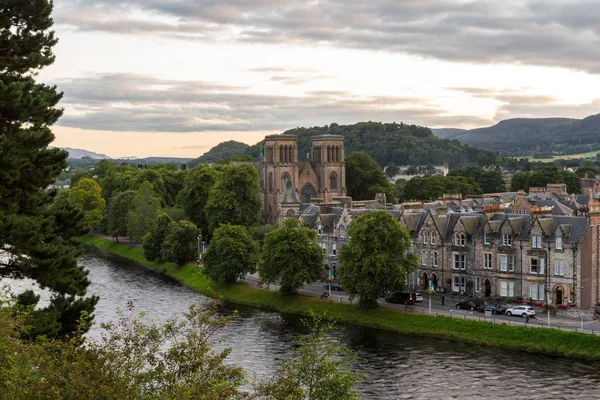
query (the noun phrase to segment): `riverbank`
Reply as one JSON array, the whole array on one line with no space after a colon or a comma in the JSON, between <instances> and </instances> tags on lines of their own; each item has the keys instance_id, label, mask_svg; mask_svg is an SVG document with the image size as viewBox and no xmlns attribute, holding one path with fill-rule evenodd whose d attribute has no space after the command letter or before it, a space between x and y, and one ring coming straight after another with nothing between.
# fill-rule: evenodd
<instances>
[{"instance_id":1,"label":"riverbank","mask_svg":"<svg viewBox=\"0 0 600 400\"><path fill-rule=\"evenodd\" d=\"M267 291L239 284L218 285L203 275L201 269L191 263L181 266L171 263L160 263L147 261L141 249L99 238L89 236L77 239L80 243L98 248L139 263L171 277L204 295L212 297L220 297L225 301L272 311L301 315L307 315L310 309L319 314L326 314L342 323L388 330L403 334L455 341L533 353L592 360L600 360L600 336L545 329L513 326L415 314L385 309L361 311L354 305L329 302L307 297L296 296L284 297L275 292Z\"/></svg>"}]
</instances>

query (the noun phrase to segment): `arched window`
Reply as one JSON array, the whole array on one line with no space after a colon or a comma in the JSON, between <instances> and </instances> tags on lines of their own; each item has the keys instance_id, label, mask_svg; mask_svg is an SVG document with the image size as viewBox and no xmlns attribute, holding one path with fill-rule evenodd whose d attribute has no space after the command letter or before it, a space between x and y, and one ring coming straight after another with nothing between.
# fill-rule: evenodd
<instances>
[{"instance_id":1,"label":"arched window","mask_svg":"<svg viewBox=\"0 0 600 400\"><path fill-rule=\"evenodd\" d=\"M271 172L269 172L268 179L268 191L271 192L273 191L273 173Z\"/></svg>"},{"instance_id":2,"label":"arched window","mask_svg":"<svg viewBox=\"0 0 600 400\"><path fill-rule=\"evenodd\" d=\"M279 153L280 153L279 156L279 160L277 160L281 163L284 162L284 150L283 145L280 145L279 150L280 150Z\"/></svg>"},{"instance_id":3,"label":"arched window","mask_svg":"<svg viewBox=\"0 0 600 400\"><path fill-rule=\"evenodd\" d=\"M346 235L346 231L344 226L340 226L339 231L339 235L340 239L345 239Z\"/></svg>"},{"instance_id":4,"label":"arched window","mask_svg":"<svg viewBox=\"0 0 600 400\"><path fill-rule=\"evenodd\" d=\"M327 146L327 162L331 162L331 147L329 146Z\"/></svg>"},{"instance_id":5,"label":"arched window","mask_svg":"<svg viewBox=\"0 0 600 400\"><path fill-rule=\"evenodd\" d=\"M427 231L423 231L422 233L423 239L423 244L428 244L428 233Z\"/></svg>"},{"instance_id":6,"label":"arched window","mask_svg":"<svg viewBox=\"0 0 600 400\"><path fill-rule=\"evenodd\" d=\"M337 174L334 172L333 171L330 175L330 189L337 189Z\"/></svg>"},{"instance_id":7,"label":"arched window","mask_svg":"<svg viewBox=\"0 0 600 400\"><path fill-rule=\"evenodd\" d=\"M339 163L340 161L340 147L338 146L336 146L336 162Z\"/></svg>"},{"instance_id":8,"label":"arched window","mask_svg":"<svg viewBox=\"0 0 600 400\"><path fill-rule=\"evenodd\" d=\"M454 236L454 243L457 247L458 246L464 247L466 242L465 234L463 233L455 233Z\"/></svg>"},{"instance_id":9,"label":"arched window","mask_svg":"<svg viewBox=\"0 0 600 400\"><path fill-rule=\"evenodd\" d=\"M289 152L288 162L292 163L294 161L293 158L293 147L291 146L290 145L288 150Z\"/></svg>"},{"instance_id":10,"label":"arched window","mask_svg":"<svg viewBox=\"0 0 600 400\"><path fill-rule=\"evenodd\" d=\"M436 234L435 231L431 231L430 234L430 243L431 245L435 245Z\"/></svg>"}]
</instances>

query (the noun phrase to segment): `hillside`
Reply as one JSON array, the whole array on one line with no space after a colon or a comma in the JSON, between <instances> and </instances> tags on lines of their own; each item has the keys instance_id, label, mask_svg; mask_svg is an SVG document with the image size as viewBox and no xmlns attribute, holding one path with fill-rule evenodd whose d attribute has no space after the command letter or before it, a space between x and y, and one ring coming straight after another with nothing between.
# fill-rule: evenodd
<instances>
[{"instance_id":1,"label":"hillside","mask_svg":"<svg viewBox=\"0 0 600 400\"><path fill-rule=\"evenodd\" d=\"M564 155L594 151L600 151L600 113L582 119L560 118L545 118L533 119L523 118L504 120L491 127L467 130L453 129L437 129L432 131L440 137L456 139L465 144L475 147L500 152L501 155L514 156L549 156Z\"/></svg>"},{"instance_id":2,"label":"hillside","mask_svg":"<svg viewBox=\"0 0 600 400\"><path fill-rule=\"evenodd\" d=\"M344 135L346 155L358 151L365 151L383 167L391 162L397 165L423 165L427 164L442 165L447 159L453 168L468 165L487 165L494 164L498 158L495 153L476 149L461 144L457 141L438 138L427 128L414 125L398 124L394 123L386 124L375 122L363 122L351 125L339 125L334 123L329 126L291 129L283 133L298 135L299 157L304 159L311 150L311 136L326 134ZM238 153L246 146L243 154L257 158L261 155L262 142L249 146L235 142L226 142L218 145L198 159L216 161L216 154L221 158L243 155Z\"/></svg>"},{"instance_id":3,"label":"hillside","mask_svg":"<svg viewBox=\"0 0 600 400\"><path fill-rule=\"evenodd\" d=\"M220 143L201 156L188 162L189 167L193 167L200 163L214 163L228 157L235 157L245 155L250 146L247 144L235 141L232 140Z\"/></svg>"},{"instance_id":4,"label":"hillside","mask_svg":"<svg viewBox=\"0 0 600 400\"><path fill-rule=\"evenodd\" d=\"M67 147L61 147L61 149L67 151L69 154L68 159L80 159L86 157L97 160L104 159L110 159L110 157L104 154L94 152L82 149L71 148ZM53 147L52 145L48 147Z\"/></svg>"}]
</instances>

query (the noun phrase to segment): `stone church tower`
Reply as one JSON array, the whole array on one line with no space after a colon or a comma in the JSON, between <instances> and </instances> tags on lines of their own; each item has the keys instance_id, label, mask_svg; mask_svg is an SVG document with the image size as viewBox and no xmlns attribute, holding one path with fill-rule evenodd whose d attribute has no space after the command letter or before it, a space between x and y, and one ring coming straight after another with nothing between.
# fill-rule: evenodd
<instances>
[{"instance_id":1,"label":"stone church tower","mask_svg":"<svg viewBox=\"0 0 600 400\"><path fill-rule=\"evenodd\" d=\"M264 211L263 221L269 223L274 223L288 216L299 214L304 208L310 204L312 198L320 198L325 202L329 202L335 197L346 196L345 177L344 148L343 136L331 135L320 135L312 138L311 151L304 160L300 160L298 154L298 141L296 135L270 135L265 138L265 143L261 173L263 181Z\"/></svg>"}]
</instances>

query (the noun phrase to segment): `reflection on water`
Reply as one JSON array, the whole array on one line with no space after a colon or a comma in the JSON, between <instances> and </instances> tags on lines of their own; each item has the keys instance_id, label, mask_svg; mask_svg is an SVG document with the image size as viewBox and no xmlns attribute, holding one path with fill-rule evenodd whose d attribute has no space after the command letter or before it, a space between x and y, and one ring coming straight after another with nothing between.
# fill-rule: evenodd
<instances>
[{"instance_id":1,"label":"reflection on water","mask_svg":"<svg viewBox=\"0 0 600 400\"><path fill-rule=\"evenodd\" d=\"M359 387L365 399L450 399L457 396L460 400L473 399L552 399L600 399L600 364L534 355L524 353L415 337L408 337L389 332L350 326L340 326L332 335L354 350L362 360L357 367L368 374L368 380ZM96 321L105 321L116 318L115 307L125 308L128 300L133 300L137 311L144 311L157 321L165 321L171 314L186 311L192 303L206 301L203 297L159 274L148 271L137 265L97 251L91 251L80 257L80 263L89 269L92 283L88 293L101 296L96 313ZM270 375L275 361L290 355L293 341L289 336L306 331L298 317L238 307L239 317L234 319L223 331L224 345L233 349L227 361L241 366L260 377ZM97 335L100 328L96 325L90 333L91 337Z\"/></svg>"}]
</instances>

